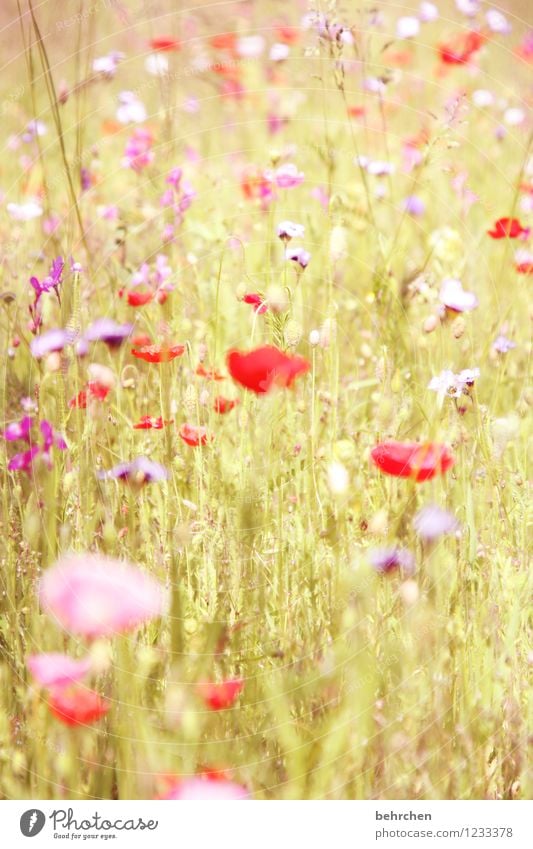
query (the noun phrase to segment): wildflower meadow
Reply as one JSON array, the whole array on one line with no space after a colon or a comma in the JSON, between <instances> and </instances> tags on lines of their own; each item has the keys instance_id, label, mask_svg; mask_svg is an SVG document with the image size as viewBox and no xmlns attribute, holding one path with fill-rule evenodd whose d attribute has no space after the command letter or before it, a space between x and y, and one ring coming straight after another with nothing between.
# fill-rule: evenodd
<instances>
[{"instance_id":1,"label":"wildflower meadow","mask_svg":"<svg viewBox=\"0 0 533 849\"><path fill-rule=\"evenodd\" d=\"M336 0L225 0L184 4L170 0L5 0L0 10L2 149L0 164L0 797L5 800L526 800L532 792L528 763L531 582L528 575L528 440L533 392L529 382L533 208L532 99L533 25L528 2Z\"/></svg>"}]
</instances>

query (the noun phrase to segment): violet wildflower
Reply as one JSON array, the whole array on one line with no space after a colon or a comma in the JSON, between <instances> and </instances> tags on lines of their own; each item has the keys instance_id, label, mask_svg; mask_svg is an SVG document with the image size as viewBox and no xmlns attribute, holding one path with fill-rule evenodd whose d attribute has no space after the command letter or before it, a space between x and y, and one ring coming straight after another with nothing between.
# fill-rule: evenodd
<instances>
[{"instance_id":1,"label":"violet wildflower","mask_svg":"<svg viewBox=\"0 0 533 849\"><path fill-rule=\"evenodd\" d=\"M458 529L459 525L455 517L449 512L435 505L427 505L417 512L412 523L417 534L425 540L432 541L443 535L453 533Z\"/></svg>"},{"instance_id":2,"label":"violet wildflower","mask_svg":"<svg viewBox=\"0 0 533 849\"><path fill-rule=\"evenodd\" d=\"M99 478L103 480L110 479L114 479L123 480L130 483L143 485L143 483L158 482L169 478L169 474L166 468L157 462L152 461L145 457L141 456L130 462L125 462L121 463L107 471L101 471L97 473Z\"/></svg>"},{"instance_id":3,"label":"violet wildflower","mask_svg":"<svg viewBox=\"0 0 533 849\"><path fill-rule=\"evenodd\" d=\"M108 318L102 318L94 321L86 331L84 335L85 339L89 342L104 341L110 348L118 348L127 337L129 337L133 329L133 324L119 324L113 320Z\"/></svg>"},{"instance_id":4,"label":"violet wildflower","mask_svg":"<svg viewBox=\"0 0 533 849\"><path fill-rule=\"evenodd\" d=\"M377 572L387 574L398 570L407 574L413 574L415 570L415 564L414 557L410 551L406 549L394 547L389 548L373 549L368 552L368 561Z\"/></svg>"},{"instance_id":5,"label":"violet wildflower","mask_svg":"<svg viewBox=\"0 0 533 849\"><path fill-rule=\"evenodd\" d=\"M73 341L74 334L70 331L58 328L43 333L33 339L30 344L30 348L33 356L39 359L53 352L61 351L69 344Z\"/></svg>"},{"instance_id":6,"label":"violet wildflower","mask_svg":"<svg viewBox=\"0 0 533 849\"><path fill-rule=\"evenodd\" d=\"M311 254L303 248L293 247L295 248L287 248L285 254L286 259L293 262L297 263L303 271L307 267L309 263L311 258Z\"/></svg>"},{"instance_id":7,"label":"violet wildflower","mask_svg":"<svg viewBox=\"0 0 533 849\"><path fill-rule=\"evenodd\" d=\"M406 197L403 203L403 207L404 211L410 215L415 216L420 216L424 214L425 210L425 203L419 197L415 195L410 196Z\"/></svg>"},{"instance_id":8,"label":"violet wildflower","mask_svg":"<svg viewBox=\"0 0 533 849\"><path fill-rule=\"evenodd\" d=\"M494 341L492 345L492 348L499 353L504 354L508 353L512 349L516 348L516 343L508 338L504 335L500 333Z\"/></svg>"}]
</instances>

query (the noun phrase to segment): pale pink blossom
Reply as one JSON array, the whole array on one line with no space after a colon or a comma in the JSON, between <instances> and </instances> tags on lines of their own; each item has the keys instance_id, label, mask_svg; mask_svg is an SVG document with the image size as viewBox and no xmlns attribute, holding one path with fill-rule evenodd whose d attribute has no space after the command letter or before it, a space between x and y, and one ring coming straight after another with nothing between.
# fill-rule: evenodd
<instances>
[{"instance_id":1,"label":"pale pink blossom","mask_svg":"<svg viewBox=\"0 0 533 849\"><path fill-rule=\"evenodd\" d=\"M59 623L66 631L90 637L103 636L127 631L164 613L167 607L167 595L165 590L155 579L131 564L96 554L67 554L45 573L40 584L40 599L43 609Z\"/></svg>"},{"instance_id":2,"label":"pale pink blossom","mask_svg":"<svg viewBox=\"0 0 533 849\"><path fill-rule=\"evenodd\" d=\"M49 688L66 686L84 679L91 669L91 659L88 657L76 660L62 653L43 653L31 655L27 659L27 666L32 676L41 686Z\"/></svg>"},{"instance_id":3,"label":"pale pink blossom","mask_svg":"<svg viewBox=\"0 0 533 849\"><path fill-rule=\"evenodd\" d=\"M170 800L195 801L239 801L248 799L250 795L246 787L235 782L226 779L198 776L177 782L163 798Z\"/></svg>"}]
</instances>

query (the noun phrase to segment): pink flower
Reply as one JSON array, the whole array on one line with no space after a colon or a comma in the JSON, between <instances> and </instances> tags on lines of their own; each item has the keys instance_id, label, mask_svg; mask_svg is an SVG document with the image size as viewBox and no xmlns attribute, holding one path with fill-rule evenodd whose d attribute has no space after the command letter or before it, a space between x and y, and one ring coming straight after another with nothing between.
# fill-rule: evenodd
<instances>
[{"instance_id":1,"label":"pink flower","mask_svg":"<svg viewBox=\"0 0 533 849\"><path fill-rule=\"evenodd\" d=\"M248 799L250 795L246 787L237 783L224 778L204 776L199 776L193 778L177 781L171 789L163 798L169 800L194 801L238 801Z\"/></svg>"},{"instance_id":2,"label":"pink flower","mask_svg":"<svg viewBox=\"0 0 533 849\"><path fill-rule=\"evenodd\" d=\"M299 186L304 180L304 174L298 171L297 166L293 164L285 164L276 169L273 175L273 178L278 188L293 188Z\"/></svg>"},{"instance_id":3,"label":"pink flower","mask_svg":"<svg viewBox=\"0 0 533 849\"><path fill-rule=\"evenodd\" d=\"M440 300L445 307L451 311L460 313L471 311L476 308L478 304L478 300L475 294L464 290L460 281L451 277L443 281L439 296Z\"/></svg>"},{"instance_id":4,"label":"pink flower","mask_svg":"<svg viewBox=\"0 0 533 849\"><path fill-rule=\"evenodd\" d=\"M167 595L165 590L158 582L135 566L97 554L71 554L63 557L43 575L40 587L40 600L43 607L66 631L90 637L102 636L127 631L164 613L167 607Z\"/></svg>"},{"instance_id":5,"label":"pink flower","mask_svg":"<svg viewBox=\"0 0 533 849\"><path fill-rule=\"evenodd\" d=\"M91 666L91 659L87 657L79 660L75 660L67 655L59 653L45 653L28 656L27 665L34 679L45 688L66 686L82 680L89 673Z\"/></svg>"}]
</instances>

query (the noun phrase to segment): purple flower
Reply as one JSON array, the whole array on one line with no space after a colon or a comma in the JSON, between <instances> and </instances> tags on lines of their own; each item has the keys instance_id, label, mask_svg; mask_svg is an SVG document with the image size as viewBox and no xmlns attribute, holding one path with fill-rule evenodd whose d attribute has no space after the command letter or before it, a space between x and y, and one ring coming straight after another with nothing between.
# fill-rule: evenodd
<instances>
[{"instance_id":1,"label":"purple flower","mask_svg":"<svg viewBox=\"0 0 533 849\"><path fill-rule=\"evenodd\" d=\"M57 290L62 282L62 275L64 268L64 262L62 257L57 257L53 262L48 276L41 282L34 276L30 277L30 282L36 293L36 301L40 299L41 294L49 292L52 290Z\"/></svg>"},{"instance_id":2,"label":"purple flower","mask_svg":"<svg viewBox=\"0 0 533 849\"><path fill-rule=\"evenodd\" d=\"M296 263L300 266L302 270L306 268L311 258L311 254L303 248L296 247L292 248L287 248L285 255L286 259L292 261Z\"/></svg>"},{"instance_id":3,"label":"purple flower","mask_svg":"<svg viewBox=\"0 0 533 849\"><path fill-rule=\"evenodd\" d=\"M509 339L505 335L501 334L493 341L492 348L498 352L504 354L515 348L516 348L516 343Z\"/></svg>"},{"instance_id":4,"label":"purple flower","mask_svg":"<svg viewBox=\"0 0 533 849\"><path fill-rule=\"evenodd\" d=\"M373 568L380 573L387 574L399 570L407 574L413 574L415 570L415 564L413 555L409 550L395 547L374 549L368 552L368 559Z\"/></svg>"},{"instance_id":5,"label":"purple flower","mask_svg":"<svg viewBox=\"0 0 533 849\"><path fill-rule=\"evenodd\" d=\"M126 324L122 325L109 318L102 318L93 322L84 334L84 339L90 342L102 341L111 347L119 347L124 340L130 335L133 329L133 324Z\"/></svg>"},{"instance_id":6,"label":"purple flower","mask_svg":"<svg viewBox=\"0 0 533 849\"><path fill-rule=\"evenodd\" d=\"M165 467L158 463L149 460L148 458L141 456L130 462L125 462L121 463L107 471L101 471L97 473L98 477L103 480L110 479L117 479L140 484L147 482L158 482L169 478L169 474Z\"/></svg>"},{"instance_id":7,"label":"purple flower","mask_svg":"<svg viewBox=\"0 0 533 849\"><path fill-rule=\"evenodd\" d=\"M60 351L73 341L74 334L70 331L58 328L46 332L36 337L31 341L30 348L33 356L39 359L53 352Z\"/></svg>"},{"instance_id":8,"label":"purple flower","mask_svg":"<svg viewBox=\"0 0 533 849\"><path fill-rule=\"evenodd\" d=\"M417 534L425 540L432 541L442 535L452 533L458 529L459 525L453 514L440 508L435 505L426 505L414 516L413 525Z\"/></svg>"},{"instance_id":9,"label":"purple flower","mask_svg":"<svg viewBox=\"0 0 533 849\"><path fill-rule=\"evenodd\" d=\"M24 440L30 443L30 432L33 421L30 416L24 416L20 422L13 422L7 426L2 435L6 441L13 441Z\"/></svg>"},{"instance_id":10,"label":"purple flower","mask_svg":"<svg viewBox=\"0 0 533 849\"><path fill-rule=\"evenodd\" d=\"M403 209L409 214L413 216L420 216L424 214L425 210L425 204L419 197L415 195L410 196L406 197L403 203Z\"/></svg>"}]
</instances>

